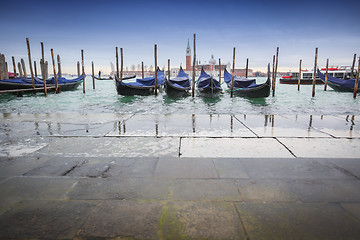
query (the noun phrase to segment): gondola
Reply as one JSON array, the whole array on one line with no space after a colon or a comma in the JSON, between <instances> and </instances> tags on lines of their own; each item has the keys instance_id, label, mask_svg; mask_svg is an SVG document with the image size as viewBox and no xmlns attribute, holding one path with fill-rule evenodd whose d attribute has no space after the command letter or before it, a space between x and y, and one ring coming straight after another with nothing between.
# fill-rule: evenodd
<instances>
[{"instance_id":1,"label":"gondola","mask_svg":"<svg viewBox=\"0 0 360 240\"><path fill-rule=\"evenodd\" d=\"M270 94L271 83L270 78L270 65L268 65L268 77L266 82L262 84L256 84L256 80L254 79L249 79L242 77L234 77L234 86L232 91L237 95L239 96L251 98L257 98L268 97ZM229 89L233 88L232 87L232 75L225 70L224 73L224 80L226 83Z\"/></svg>"},{"instance_id":2,"label":"gondola","mask_svg":"<svg viewBox=\"0 0 360 240\"><path fill-rule=\"evenodd\" d=\"M95 79L98 80L113 80L113 78L114 77L110 76L107 78L103 78L94 76ZM122 78L122 80L126 80L131 79L136 77L136 75L131 75L133 76L126 76Z\"/></svg>"},{"instance_id":3,"label":"gondola","mask_svg":"<svg viewBox=\"0 0 360 240\"><path fill-rule=\"evenodd\" d=\"M0 81L0 90L26 89L32 89L33 87L32 82L32 78L20 77L17 78L1 80ZM67 91L74 90L82 83L83 79L83 75L81 75L77 78L73 79L67 79L63 77L58 77L57 79L59 91ZM35 88L42 88L44 87L43 80L40 78L34 77ZM47 80L46 81L46 86L49 87L55 87L55 78L53 77Z\"/></svg>"},{"instance_id":4,"label":"gondola","mask_svg":"<svg viewBox=\"0 0 360 240\"><path fill-rule=\"evenodd\" d=\"M164 84L167 95L172 96L180 96L188 94L190 89L191 89L189 76L183 70L181 66L178 74L175 78L169 79L165 79L165 84Z\"/></svg>"},{"instance_id":5,"label":"gondola","mask_svg":"<svg viewBox=\"0 0 360 240\"><path fill-rule=\"evenodd\" d=\"M117 93L120 95L130 96L137 95L149 95L154 93L155 89L155 75L153 76L141 79L136 79L136 81L134 82L128 82L120 81L120 79L116 76L115 75ZM157 72L157 86L159 89L161 85L164 85L164 77L165 79L163 72L158 69Z\"/></svg>"},{"instance_id":6,"label":"gondola","mask_svg":"<svg viewBox=\"0 0 360 240\"><path fill-rule=\"evenodd\" d=\"M328 75L327 78L327 85L328 85L333 89L336 91L345 92L354 92L355 83L356 79L355 78L349 79L341 79ZM325 74L321 73L318 68L317 73L318 77L325 83ZM359 91L360 90L356 91L359 92Z\"/></svg>"},{"instance_id":7,"label":"gondola","mask_svg":"<svg viewBox=\"0 0 360 240\"><path fill-rule=\"evenodd\" d=\"M211 76L206 73L202 67L201 73L196 83L197 84L197 88L200 93L200 94L204 94L207 95L211 94L211 95L219 93L223 91L219 82Z\"/></svg>"}]
</instances>

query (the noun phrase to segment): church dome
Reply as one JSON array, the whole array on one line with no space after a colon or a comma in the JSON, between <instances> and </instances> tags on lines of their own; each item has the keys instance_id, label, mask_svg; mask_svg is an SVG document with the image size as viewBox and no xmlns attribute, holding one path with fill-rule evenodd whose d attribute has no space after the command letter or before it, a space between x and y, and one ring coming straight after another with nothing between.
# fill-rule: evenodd
<instances>
[{"instance_id":1,"label":"church dome","mask_svg":"<svg viewBox=\"0 0 360 240\"><path fill-rule=\"evenodd\" d=\"M209 60L209 64L214 65L216 64L216 60L215 60L213 55L211 55L211 59Z\"/></svg>"}]
</instances>

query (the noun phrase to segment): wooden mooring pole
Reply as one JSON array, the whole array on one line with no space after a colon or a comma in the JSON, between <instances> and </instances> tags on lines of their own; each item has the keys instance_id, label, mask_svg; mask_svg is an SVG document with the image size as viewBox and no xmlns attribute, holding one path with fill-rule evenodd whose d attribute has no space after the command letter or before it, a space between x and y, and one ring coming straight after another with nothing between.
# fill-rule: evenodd
<instances>
[{"instance_id":1,"label":"wooden mooring pole","mask_svg":"<svg viewBox=\"0 0 360 240\"><path fill-rule=\"evenodd\" d=\"M273 55L273 61L272 76L272 86L273 95L274 97L275 86L275 82L274 84L275 80L275 75L274 77L275 71L275 55Z\"/></svg>"},{"instance_id":2,"label":"wooden mooring pole","mask_svg":"<svg viewBox=\"0 0 360 240\"><path fill-rule=\"evenodd\" d=\"M219 82L221 85L221 60L219 57Z\"/></svg>"},{"instance_id":3,"label":"wooden mooring pole","mask_svg":"<svg viewBox=\"0 0 360 240\"><path fill-rule=\"evenodd\" d=\"M36 61L34 61L34 69L35 77L37 77L37 70Z\"/></svg>"},{"instance_id":4,"label":"wooden mooring pole","mask_svg":"<svg viewBox=\"0 0 360 240\"><path fill-rule=\"evenodd\" d=\"M350 77L351 79L354 78L354 74L353 74L355 66L356 58L356 54L354 54L352 66L351 71L351 76Z\"/></svg>"},{"instance_id":5,"label":"wooden mooring pole","mask_svg":"<svg viewBox=\"0 0 360 240\"><path fill-rule=\"evenodd\" d=\"M356 75L356 79L355 83L354 90L353 98L355 99L357 95L358 87L359 83L359 79L360 65L360 59L359 57L358 68Z\"/></svg>"},{"instance_id":6,"label":"wooden mooring pole","mask_svg":"<svg viewBox=\"0 0 360 240\"><path fill-rule=\"evenodd\" d=\"M278 63L279 47L277 47L276 58L275 68L274 75L274 79L272 87L273 87L273 91L272 96L276 95L275 94L275 89L276 81L277 73Z\"/></svg>"},{"instance_id":7,"label":"wooden mooring pole","mask_svg":"<svg viewBox=\"0 0 360 240\"><path fill-rule=\"evenodd\" d=\"M24 59L21 58L21 64L23 72L24 77L26 78L27 76L26 68Z\"/></svg>"},{"instance_id":8,"label":"wooden mooring pole","mask_svg":"<svg viewBox=\"0 0 360 240\"><path fill-rule=\"evenodd\" d=\"M62 77L61 64L60 57L61 56L57 55L58 70L58 77Z\"/></svg>"},{"instance_id":9,"label":"wooden mooring pole","mask_svg":"<svg viewBox=\"0 0 360 240\"><path fill-rule=\"evenodd\" d=\"M119 68L118 53L118 47L116 47L116 77L119 78Z\"/></svg>"},{"instance_id":10,"label":"wooden mooring pole","mask_svg":"<svg viewBox=\"0 0 360 240\"><path fill-rule=\"evenodd\" d=\"M194 97L195 91L195 76L196 76L195 72L196 56L196 34L194 34L193 45L194 43L194 50L193 65L192 71L193 71L192 87L192 97Z\"/></svg>"},{"instance_id":11,"label":"wooden mooring pole","mask_svg":"<svg viewBox=\"0 0 360 240\"><path fill-rule=\"evenodd\" d=\"M94 64L92 60L92 77L93 89L95 89L95 84L94 71ZM99 77L100 79L100 76Z\"/></svg>"},{"instance_id":12,"label":"wooden mooring pole","mask_svg":"<svg viewBox=\"0 0 360 240\"><path fill-rule=\"evenodd\" d=\"M141 64L142 72L142 80L144 77L144 64L142 60Z\"/></svg>"},{"instance_id":13,"label":"wooden mooring pole","mask_svg":"<svg viewBox=\"0 0 360 240\"><path fill-rule=\"evenodd\" d=\"M53 49L51 49L51 53L53 66L53 70L55 82L55 93L58 93L58 83L57 78L56 67L54 58Z\"/></svg>"},{"instance_id":14,"label":"wooden mooring pole","mask_svg":"<svg viewBox=\"0 0 360 240\"><path fill-rule=\"evenodd\" d=\"M246 68L245 77L248 78L248 65L249 59L247 58L246 64Z\"/></svg>"},{"instance_id":15,"label":"wooden mooring pole","mask_svg":"<svg viewBox=\"0 0 360 240\"><path fill-rule=\"evenodd\" d=\"M327 59L326 66L325 82L324 87L324 91L328 90L327 89L328 77L328 73L329 59Z\"/></svg>"},{"instance_id":16,"label":"wooden mooring pole","mask_svg":"<svg viewBox=\"0 0 360 240\"><path fill-rule=\"evenodd\" d=\"M80 63L81 62L77 61L77 69L78 77L80 77Z\"/></svg>"},{"instance_id":17,"label":"wooden mooring pole","mask_svg":"<svg viewBox=\"0 0 360 240\"><path fill-rule=\"evenodd\" d=\"M233 62L232 75L231 90L231 97L233 97L234 83L235 67L235 46L233 49Z\"/></svg>"},{"instance_id":18,"label":"wooden mooring pole","mask_svg":"<svg viewBox=\"0 0 360 240\"><path fill-rule=\"evenodd\" d=\"M14 78L18 77L17 76L17 73L16 68L15 59L13 55L12 57L13 68L14 74Z\"/></svg>"},{"instance_id":19,"label":"wooden mooring pole","mask_svg":"<svg viewBox=\"0 0 360 240\"><path fill-rule=\"evenodd\" d=\"M315 51L315 57L314 70L313 75L312 90L312 97L315 97L315 84L316 80L317 62L318 52L318 48L316 48Z\"/></svg>"},{"instance_id":20,"label":"wooden mooring pole","mask_svg":"<svg viewBox=\"0 0 360 240\"><path fill-rule=\"evenodd\" d=\"M22 70L22 66L20 62L18 62L19 76L19 77L23 77L24 76Z\"/></svg>"},{"instance_id":21,"label":"wooden mooring pole","mask_svg":"<svg viewBox=\"0 0 360 240\"><path fill-rule=\"evenodd\" d=\"M83 85L83 93L85 93L85 77L84 62L84 55L83 51L84 52L82 48L81 52L82 64L82 71Z\"/></svg>"},{"instance_id":22,"label":"wooden mooring pole","mask_svg":"<svg viewBox=\"0 0 360 240\"><path fill-rule=\"evenodd\" d=\"M121 63L120 68L120 81L122 81L123 77L123 48L120 48L120 54L121 60L120 65Z\"/></svg>"},{"instance_id":23,"label":"wooden mooring pole","mask_svg":"<svg viewBox=\"0 0 360 240\"><path fill-rule=\"evenodd\" d=\"M298 84L298 91L300 91L300 86L301 78L301 74L302 68L301 70L302 66L302 59L300 59L299 68Z\"/></svg>"},{"instance_id":24,"label":"wooden mooring pole","mask_svg":"<svg viewBox=\"0 0 360 240\"><path fill-rule=\"evenodd\" d=\"M41 51L42 57L41 62L40 66L41 64L42 75L43 81L44 93L46 97L47 95L47 89L46 85L47 73L46 75L47 68L45 64L44 53L44 46L42 41L41 43Z\"/></svg>"},{"instance_id":25,"label":"wooden mooring pole","mask_svg":"<svg viewBox=\"0 0 360 240\"><path fill-rule=\"evenodd\" d=\"M157 97L157 45L155 44L154 48L155 64L155 94Z\"/></svg>"},{"instance_id":26,"label":"wooden mooring pole","mask_svg":"<svg viewBox=\"0 0 360 240\"><path fill-rule=\"evenodd\" d=\"M29 40L30 39L26 38L27 48L28 52L29 64L31 74L32 82L32 87L35 88L34 74L33 71L31 57L30 47Z\"/></svg>"},{"instance_id":27,"label":"wooden mooring pole","mask_svg":"<svg viewBox=\"0 0 360 240\"><path fill-rule=\"evenodd\" d=\"M170 80L170 59L168 59L168 80Z\"/></svg>"},{"instance_id":28,"label":"wooden mooring pole","mask_svg":"<svg viewBox=\"0 0 360 240\"><path fill-rule=\"evenodd\" d=\"M5 74L5 56L2 54L0 54L0 80L6 79Z\"/></svg>"}]
</instances>

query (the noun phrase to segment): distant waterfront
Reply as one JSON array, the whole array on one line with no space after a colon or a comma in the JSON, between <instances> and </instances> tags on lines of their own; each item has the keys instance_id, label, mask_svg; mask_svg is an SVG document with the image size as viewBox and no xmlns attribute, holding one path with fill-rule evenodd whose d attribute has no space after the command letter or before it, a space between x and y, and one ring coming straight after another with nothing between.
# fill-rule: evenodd
<instances>
[{"instance_id":1,"label":"distant waterfront","mask_svg":"<svg viewBox=\"0 0 360 240\"><path fill-rule=\"evenodd\" d=\"M57 113L102 113L147 114L261 114L303 114L326 115L360 115L360 96L354 100L351 93L336 92L328 88L328 91L323 92L324 85L317 85L315 98L311 97L312 86L302 85L299 93L296 86L279 84L277 80L275 97L270 97L262 99L249 99L238 97L231 98L226 86L222 85L226 91L217 98L205 98L197 96L194 99L190 96L176 99L167 97L164 91L157 96L121 96L117 94L113 81L96 81L96 89L92 90L92 82L91 77L87 77L86 84L86 94L82 94L82 86L75 91L65 92L55 95L51 93L46 97L40 93L36 95L27 94L22 97L17 97L13 95L0 95L0 113ZM266 78L258 78L259 83L264 82Z\"/></svg>"}]
</instances>

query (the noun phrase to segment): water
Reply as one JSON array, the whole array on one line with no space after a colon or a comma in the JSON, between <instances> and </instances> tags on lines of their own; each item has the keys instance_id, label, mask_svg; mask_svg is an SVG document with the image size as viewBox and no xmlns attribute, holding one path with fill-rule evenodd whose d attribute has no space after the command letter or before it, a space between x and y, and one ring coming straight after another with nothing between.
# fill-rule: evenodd
<instances>
[{"instance_id":1,"label":"water","mask_svg":"<svg viewBox=\"0 0 360 240\"><path fill-rule=\"evenodd\" d=\"M30 94L24 94L24 97L17 97L14 95L0 95L0 113L7 113L99 113L150 114L190 114L194 113L199 114L301 114L346 115L350 114L355 115L360 115L360 93L357 99L353 99L352 93L337 92L328 87L326 92L323 91L324 85L316 85L316 96L312 99L312 86L301 85L299 93L297 90L297 85L285 85L276 83L276 92L275 97L262 98L258 99L250 99L239 97L231 98L226 86L222 85L226 92L215 98L206 98L198 96L194 98L190 96L178 98L173 98L167 97L164 91L160 92L157 96L121 96L117 94L114 81L96 81L96 89L93 90L91 77L87 77L86 86L86 94L83 94L82 85L76 91L63 92L59 94L50 93L46 98L41 92L36 95ZM265 82L265 78L258 78L259 83Z\"/></svg>"}]
</instances>

